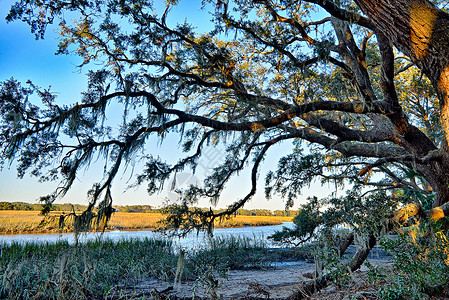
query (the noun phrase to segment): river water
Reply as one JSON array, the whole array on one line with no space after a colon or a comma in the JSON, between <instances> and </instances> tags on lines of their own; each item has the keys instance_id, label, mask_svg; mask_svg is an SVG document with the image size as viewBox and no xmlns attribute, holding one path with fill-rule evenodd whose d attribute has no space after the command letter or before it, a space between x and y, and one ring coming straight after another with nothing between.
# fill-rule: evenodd
<instances>
[{"instance_id":1,"label":"river water","mask_svg":"<svg viewBox=\"0 0 449 300\"><path fill-rule=\"evenodd\" d=\"M283 226L293 228L293 222L286 222L281 225L254 227L232 228L215 229L213 233L215 237L222 237L233 236L254 239L261 239L265 241L269 247L274 247L278 246L266 238L271 235L276 231L281 230ZM102 233L82 233L79 238L80 242L98 239L107 239L116 241L123 239L142 239L146 238L167 239L169 238L162 233L151 231L111 231ZM0 235L0 244L9 244L14 242L21 243L39 243L63 241L67 241L72 244L76 241L73 233L67 234L29 234L7 235ZM185 238L172 238L175 244L179 247L191 249L199 248L207 245L208 237L204 232L197 233L196 231L189 233Z\"/></svg>"}]
</instances>

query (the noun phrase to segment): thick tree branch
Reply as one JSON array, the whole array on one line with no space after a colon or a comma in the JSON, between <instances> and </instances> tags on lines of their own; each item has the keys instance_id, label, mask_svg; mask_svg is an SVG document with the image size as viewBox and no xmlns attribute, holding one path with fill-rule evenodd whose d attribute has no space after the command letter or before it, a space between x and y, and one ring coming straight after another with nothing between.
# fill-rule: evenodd
<instances>
[{"instance_id":1,"label":"thick tree branch","mask_svg":"<svg viewBox=\"0 0 449 300\"><path fill-rule=\"evenodd\" d=\"M329 133L338 137L339 141L358 141L362 142L371 143L386 141L394 141L394 133L390 131L388 127L375 127L369 130L362 130L352 129L337 122L315 115L309 114L301 118L310 125L323 130Z\"/></svg>"},{"instance_id":2,"label":"thick tree branch","mask_svg":"<svg viewBox=\"0 0 449 300\"><path fill-rule=\"evenodd\" d=\"M372 105L373 102L376 101L376 97L370 81L370 77L368 73L364 54L357 46L348 23L333 17L332 22L339 41L338 51L345 60L347 65L350 67L354 75L356 82L356 86L360 94L367 105Z\"/></svg>"},{"instance_id":3,"label":"thick tree branch","mask_svg":"<svg viewBox=\"0 0 449 300\"><path fill-rule=\"evenodd\" d=\"M315 3L323 8L330 14L335 17L349 22L354 23L369 29L375 29L374 25L371 20L356 13L346 10L342 9L336 5L333 1L327 0L306 0L310 3Z\"/></svg>"}]
</instances>

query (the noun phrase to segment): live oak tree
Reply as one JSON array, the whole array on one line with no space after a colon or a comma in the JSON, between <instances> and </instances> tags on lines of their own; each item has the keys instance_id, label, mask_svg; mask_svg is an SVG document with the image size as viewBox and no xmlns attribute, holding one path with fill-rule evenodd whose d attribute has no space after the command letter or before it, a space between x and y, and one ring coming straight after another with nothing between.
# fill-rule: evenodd
<instances>
[{"instance_id":1,"label":"live oak tree","mask_svg":"<svg viewBox=\"0 0 449 300\"><path fill-rule=\"evenodd\" d=\"M180 191L180 204L168 207L170 215L167 222L176 228L211 228L215 219L232 215L255 195L259 167L273 145L292 140L292 149L266 177L266 194L280 193L290 207L303 189L316 179L351 189L347 197L328 199L327 203L337 222L353 222L359 224L377 217L379 225L393 211L386 229L402 226L420 218L440 219L449 213L449 102L449 15L444 11L445 1L409 0L341 1L320 0L300 1L241 0L237 1L203 1L204 9L209 11L213 29L207 33L190 25L188 19L176 25L169 24L170 11L179 1L165 1L165 10L157 15L151 0L98 0L94 1L22 0L12 5L7 21L21 20L29 24L36 38L43 38L48 25L58 22L59 37L58 54L75 53L83 58L83 67L94 63L102 67L89 72L88 90L71 105L59 105L54 94L29 83L25 86L12 79L2 83L0 103L1 121L0 137L2 161L17 161L20 177L28 172L45 180L61 180L61 185L54 193L41 199L50 203L67 192L82 169L99 156L104 157L106 171L102 181L93 185L88 195L90 205L85 213L75 216L79 226L108 219L112 211L111 185L121 166L132 163L138 157L146 161L136 180L138 184L147 184L149 194L156 193L170 176L187 168L194 170L205 147L226 144L226 157L201 184ZM248 193L220 213L189 208L200 199L208 198L215 204L227 182L249 164L252 169ZM178 133L186 156L173 166L144 151L147 144L164 138L167 133ZM372 225L366 239L368 247L357 252L350 269L358 268L377 239ZM123 118L113 126L105 121L110 103L119 103L123 108ZM41 99L40 105L31 100L33 95ZM99 204L97 215L91 210Z\"/></svg>"}]
</instances>

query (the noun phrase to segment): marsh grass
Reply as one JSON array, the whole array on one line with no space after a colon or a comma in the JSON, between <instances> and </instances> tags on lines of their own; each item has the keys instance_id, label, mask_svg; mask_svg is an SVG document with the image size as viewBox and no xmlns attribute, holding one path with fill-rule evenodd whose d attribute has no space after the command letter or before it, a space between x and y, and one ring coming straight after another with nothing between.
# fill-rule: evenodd
<instances>
[{"instance_id":1,"label":"marsh grass","mask_svg":"<svg viewBox=\"0 0 449 300\"><path fill-rule=\"evenodd\" d=\"M253 237L253 238L238 236L227 236L225 237L216 237L208 241L208 247L204 250L200 251L197 256L202 257L214 258L221 261L223 265L230 269L261 268L267 268L276 258L273 252L271 252L267 245L266 241L261 238Z\"/></svg>"},{"instance_id":2,"label":"marsh grass","mask_svg":"<svg viewBox=\"0 0 449 300\"><path fill-rule=\"evenodd\" d=\"M44 227L40 226L44 218L38 211L0 211L0 232L6 234L24 233L39 232L57 232L57 223L53 224L48 224Z\"/></svg>"},{"instance_id":3,"label":"marsh grass","mask_svg":"<svg viewBox=\"0 0 449 300\"><path fill-rule=\"evenodd\" d=\"M155 277L162 280L170 280L176 270L177 256L174 252L172 242L163 240L147 239L143 240L125 240L117 242L107 241L89 241L76 247L65 242L35 244L37 243L1 245L0 270L0 298L15 299L26 299L32 294L34 299L75 299L95 298L106 295L119 286L125 288L149 277Z\"/></svg>"},{"instance_id":4,"label":"marsh grass","mask_svg":"<svg viewBox=\"0 0 449 300\"><path fill-rule=\"evenodd\" d=\"M53 233L58 232L58 224L60 212L53 212L46 219L36 211L0 211L0 233L6 234L29 233ZM108 224L108 229L120 228L122 230L132 230L155 229L161 226L157 223L164 218L164 215L159 213L135 213L115 212ZM217 220L214 227L219 228L277 225L291 221L292 217L258 216L237 216L227 219ZM70 226L67 226L65 232L70 231Z\"/></svg>"},{"instance_id":5,"label":"marsh grass","mask_svg":"<svg viewBox=\"0 0 449 300\"><path fill-rule=\"evenodd\" d=\"M157 278L164 281L174 282L182 252L178 251L170 240L143 239L145 240L99 241L88 241L75 246L64 241L54 243L0 244L0 299L85 299L106 298L112 294L117 295L124 291L133 290L138 283L150 278ZM225 237L218 237L210 240L207 248L187 252L180 274L181 281L190 281L194 284L213 286L216 276L224 277L229 269L268 268L272 262L280 260L280 252L271 250L261 238Z\"/></svg>"}]
</instances>

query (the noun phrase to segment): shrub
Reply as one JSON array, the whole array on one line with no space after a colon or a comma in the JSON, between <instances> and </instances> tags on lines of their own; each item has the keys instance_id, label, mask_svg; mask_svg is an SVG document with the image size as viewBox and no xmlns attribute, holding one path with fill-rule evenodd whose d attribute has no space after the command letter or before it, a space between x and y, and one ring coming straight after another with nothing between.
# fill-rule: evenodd
<instances>
[{"instance_id":1,"label":"shrub","mask_svg":"<svg viewBox=\"0 0 449 300\"><path fill-rule=\"evenodd\" d=\"M379 292L379 296L383 299L421 299L427 295L435 296L439 295L446 294L449 287L449 241L447 236L441 231L429 236L429 237L414 239L409 236L401 236L396 239L384 239L381 244L383 248L392 254L393 268L389 271L387 270L380 275L385 278L384 283Z\"/></svg>"}]
</instances>

